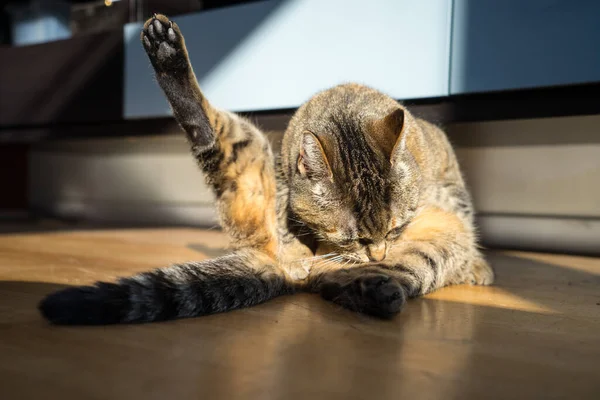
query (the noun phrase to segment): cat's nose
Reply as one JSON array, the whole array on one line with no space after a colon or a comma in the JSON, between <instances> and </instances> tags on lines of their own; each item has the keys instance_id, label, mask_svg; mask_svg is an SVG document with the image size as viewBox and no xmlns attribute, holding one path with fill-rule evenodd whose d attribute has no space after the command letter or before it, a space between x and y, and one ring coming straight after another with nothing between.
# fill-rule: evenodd
<instances>
[{"instance_id":1,"label":"cat's nose","mask_svg":"<svg viewBox=\"0 0 600 400\"><path fill-rule=\"evenodd\" d=\"M387 242L383 241L381 242L372 244L367 246L367 254L370 260L373 261L381 261L385 259L386 255L386 243Z\"/></svg>"}]
</instances>

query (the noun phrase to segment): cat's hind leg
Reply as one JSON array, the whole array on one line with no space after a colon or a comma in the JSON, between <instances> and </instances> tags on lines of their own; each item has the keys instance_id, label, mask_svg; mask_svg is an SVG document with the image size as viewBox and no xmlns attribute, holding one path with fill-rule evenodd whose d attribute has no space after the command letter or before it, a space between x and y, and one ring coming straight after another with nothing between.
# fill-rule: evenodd
<instances>
[{"instance_id":1,"label":"cat's hind leg","mask_svg":"<svg viewBox=\"0 0 600 400\"><path fill-rule=\"evenodd\" d=\"M494 270L482 256L476 256L469 265L461 269L457 269L448 279L448 284L459 284L482 285L490 285L494 282L495 276Z\"/></svg>"},{"instance_id":2,"label":"cat's hind leg","mask_svg":"<svg viewBox=\"0 0 600 400\"><path fill-rule=\"evenodd\" d=\"M51 294L42 300L39 305L39 310L46 319L55 324L66 325L98 325L124 323L136 323L160 321L206 315L256 305L277 296L293 293L295 287L287 279L282 270L276 267L276 261L259 251L245 249L211 260L184 263L143 273L130 277L119 279L116 283L99 282L89 286L70 287Z\"/></svg>"},{"instance_id":3,"label":"cat's hind leg","mask_svg":"<svg viewBox=\"0 0 600 400\"><path fill-rule=\"evenodd\" d=\"M156 79L166 95L178 122L186 132L192 152L217 198L217 204L222 224L236 249L231 254L211 260L175 265L121 279L115 283L99 282L92 286L71 287L49 295L40 303L39 308L44 317L55 324L96 324L149 322L204 315L255 305L276 296L292 293L295 287L277 261L277 247L275 202L276 190L273 158L269 144L263 134L249 122L234 114L219 110L211 106L200 90L189 61L183 38L177 25L161 15L156 15L145 23L140 37L156 73Z\"/></svg>"},{"instance_id":4,"label":"cat's hind leg","mask_svg":"<svg viewBox=\"0 0 600 400\"><path fill-rule=\"evenodd\" d=\"M192 152L217 198L217 204L222 226L230 236L235 247L259 249L274 257L277 249L275 205L276 190L273 155L268 141L261 131L248 121L235 114L214 108L201 91L190 63L183 36L177 24L162 15L155 15L145 23L141 36L141 41L154 68L157 81L164 92L173 110L175 118L187 134Z\"/></svg>"}]
</instances>

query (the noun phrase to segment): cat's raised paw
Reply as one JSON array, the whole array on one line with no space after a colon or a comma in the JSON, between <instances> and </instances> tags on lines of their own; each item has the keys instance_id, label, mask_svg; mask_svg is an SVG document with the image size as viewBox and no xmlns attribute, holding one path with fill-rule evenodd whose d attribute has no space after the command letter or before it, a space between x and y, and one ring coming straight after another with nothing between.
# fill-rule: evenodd
<instances>
[{"instance_id":1,"label":"cat's raised paw","mask_svg":"<svg viewBox=\"0 0 600 400\"><path fill-rule=\"evenodd\" d=\"M166 16L159 14L155 14L152 18L148 19L144 25L141 35L141 40L145 50L154 66L158 70L178 69L187 67L187 56L186 58L183 42L183 38L176 24L169 20Z\"/></svg>"}]
</instances>

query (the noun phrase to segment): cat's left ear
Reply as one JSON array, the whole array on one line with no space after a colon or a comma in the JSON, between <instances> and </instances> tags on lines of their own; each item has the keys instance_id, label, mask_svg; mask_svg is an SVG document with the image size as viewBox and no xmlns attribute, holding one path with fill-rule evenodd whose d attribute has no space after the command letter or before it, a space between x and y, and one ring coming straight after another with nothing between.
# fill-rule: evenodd
<instances>
[{"instance_id":1,"label":"cat's left ear","mask_svg":"<svg viewBox=\"0 0 600 400\"><path fill-rule=\"evenodd\" d=\"M395 143L392 149L391 154L391 162L393 163L395 155L396 155L400 152L403 152L406 148L407 129L405 129L405 114L403 109L399 108L390 113L385 117L384 122L387 128L395 139Z\"/></svg>"},{"instance_id":2,"label":"cat's left ear","mask_svg":"<svg viewBox=\"0 0 600 400\"><path fill-rule=\"evenodd\" d=\"M402 108L398 107L383 118L377 121L375 126L378 139L388 155L392 164L399 153L402 153L406 147L406 142L405 113Z\"/></svg>"}]
</instances>

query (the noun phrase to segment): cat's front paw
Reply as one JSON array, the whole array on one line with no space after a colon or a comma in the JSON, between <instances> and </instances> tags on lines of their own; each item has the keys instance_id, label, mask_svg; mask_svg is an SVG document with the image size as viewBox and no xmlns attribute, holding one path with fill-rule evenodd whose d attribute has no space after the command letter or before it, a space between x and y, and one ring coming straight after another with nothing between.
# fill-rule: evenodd
<instances>
[{"instance_id":1,"label":"cat's front paw","mask_svg":"<svg viewBox=\"0 0 600 400\"><path fill-rule=\"evenodd\" d=\"M175 23L169 20L166 16L159 14L155 14L152 18L148 19L145 24L141 33L141 38L144 48L156 70L161 71L178 70L187 68L188 64L183 38L179 29Z\"/></svg>"},{"instance_id":2,"label":"cat's front paw","mask_svg":"<svg viewBox=\"0 0 600 400\"><path fill-rule=\"evenodd\" d=\"M307 278L310 272L310 262L303 260L296 260L287 262L285 261L281 262L281 265L286 272L290 278L296 281L301 281Z\"/></svg>"},{"instance_id":3,"label":"cat's front paw","mask_svg":"<svg viewBox=\"0 0 600 400\"><path fill-rule=\"evenodd\" d=\"M406 295L403 286L394 278L382 273L374 272L365 272L355 277L351 283L346 285L338 285L334 283L325 284L322 288L321 293L322 297L352 310L383 318L389 318L401 311L402 308L406 301Z\"/></svg>"},{"instance_id":4,"label":"cat's front paw","mask_svg":"<svg viewBox=\"0 0 600 400\"><path fill-rule=\"evenodd\" d=\"M364 307L363 312L377 316L386 318L392 316L400 311L406 300L403 287L397 280L387 275L376 273L371 273L358 277L355 282L355 285L358 285L361 298L364 303Z\"/></svg>"}]
</instances>

